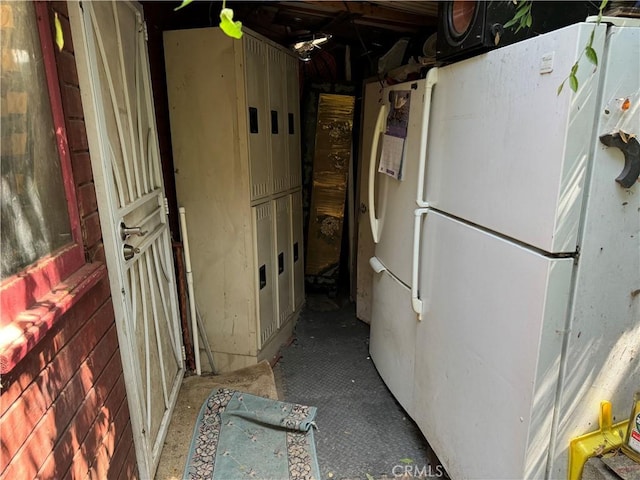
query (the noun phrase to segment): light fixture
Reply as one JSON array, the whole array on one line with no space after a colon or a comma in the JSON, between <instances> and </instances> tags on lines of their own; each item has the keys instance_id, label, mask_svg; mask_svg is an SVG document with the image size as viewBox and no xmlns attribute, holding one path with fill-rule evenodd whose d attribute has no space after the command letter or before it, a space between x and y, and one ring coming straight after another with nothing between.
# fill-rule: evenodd
<instances>
[{"instance_id":1,"label":"light fixture","mask_svg":"<svg viewBox=\"0 0 640 480\"><path fill-rule=\"evenodd\" d=\"M319 33L314 35L310 38L302 39L291 46L291 49L296 52L301 60L305 62L311 60L311 54L314 49L319 49L321 45L325 44L332 36L329 34Z\"/></svg>"}]
</instances>

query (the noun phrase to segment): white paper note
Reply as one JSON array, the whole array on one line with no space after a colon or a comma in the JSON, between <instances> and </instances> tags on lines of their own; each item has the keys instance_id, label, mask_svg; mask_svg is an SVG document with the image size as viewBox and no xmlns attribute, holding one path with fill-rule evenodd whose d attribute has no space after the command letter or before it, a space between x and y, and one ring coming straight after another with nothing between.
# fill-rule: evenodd
<instances>
[{"instance_id":1,"label":"white paper note","mask_svg":"<svg viewBox=\"0 0 640 480\"><path fill-rule=\"evenodd\" d=\"M381 153L378 172L386 174L398 180L402 180L402 166L404 158L404 145L405 139L385 134L383 136Z\"/></svg>"}]
</instances>

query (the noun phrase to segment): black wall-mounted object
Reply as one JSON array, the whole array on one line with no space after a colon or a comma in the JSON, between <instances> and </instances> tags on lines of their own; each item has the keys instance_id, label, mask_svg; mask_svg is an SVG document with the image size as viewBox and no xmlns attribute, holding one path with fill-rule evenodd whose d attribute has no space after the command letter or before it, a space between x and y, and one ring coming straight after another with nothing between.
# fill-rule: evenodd
<instances>
[{"instance_id":1,"label":"black wall-mounted object","mask_svg":"<svg viewBox=\"0 0 640 480\"><path fill-rule=\"evenodd\" d=\"M584 1L534 1L531 7L532 25L515 33L516 25L505 29L504 25L513 18L516 12L516 5L511 1L502 0L494 1L462 1L455 0L439 2L438 30L436 46L436 59L441 65L466 58L572 24L583 21L590 15L597 15L600 2ZM496 46L496 36L499 40Z\"/></svg>"},{"instance_id":2,"label":"black wall-mounted object","mask_svg":"<svg viewBox=\"0 0 640 480\"><path fill-rule=\"evenodd\" d=\"M292 135L295 134L294 127L294 117L293 113L288 113L288 133Z\"/></svg>"},{"instance_id":3,"label":"black wall-mounted object","mask_svg":"<svg viewBox=\"0 0 640 480\"><path fill-rule=\"evenodd\" d=\"M640 175L640 144L636 138L621 131L612 134L606 134L599 137L601 142L605 145L611 147L619 148L622 152L624 156L625 164L623 169L619 176L615 179L623 188L631 188L637 182Z\"/></svg>"},{"instance_id":4,"label":"black wall-mounted object","mask_svg":"<svg viewBox=\"0 0 640 480\"><path fill-rule=\"evenodd\" d=\"M265 266L264 264L260 266L259 271L259 289L261 290L265 287L267 283L266 270L266 264Z\"/></svg>"},{"instance_id":5,"label":"black wall-mounted object","mask_svg":"<svg viewBox=\"0 0 640 480\"><path fill-rule=\"evenodd\" d=\"M259 133L258 114L257 108L253 107L249 107L249 115L250 133Z\"/></svg>"},{"instance_id":6,"label":"black wall-mounted object","mask_svg":"<svg viewBox=\"0 0 640 480\"><path fill-rule=\"evenodd\" d=\"M278 256L278 274L282 274L284 271L284 253L282 252L280 252Z\"/></svg>"}]
</instances>

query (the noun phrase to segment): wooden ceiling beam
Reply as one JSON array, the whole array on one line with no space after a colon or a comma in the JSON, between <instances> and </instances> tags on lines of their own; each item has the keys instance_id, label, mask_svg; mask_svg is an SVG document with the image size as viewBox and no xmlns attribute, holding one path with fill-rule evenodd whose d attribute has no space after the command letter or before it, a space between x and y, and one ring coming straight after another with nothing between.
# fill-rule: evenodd
<instances>
[{"instance_id":1,"label":"wooden ceiling beam","mask_svg":"<svg viewBox=\"0 0 640 480\"><path fill-rule=\"evenodd\" d=\"M295 9L302 13L306 11L313 16L313 10L325 13L346 12L372 20L377 20L383 22L392 22L398 24L404 24L416 27L435 25L436 18L431 16L422 15L414 13L406 13L395 9L383 7L366 2L347 2L348 10L343 1L319 0L307 0L300 2L279 2L280 5Z\"/></svg>"}]
</instances>

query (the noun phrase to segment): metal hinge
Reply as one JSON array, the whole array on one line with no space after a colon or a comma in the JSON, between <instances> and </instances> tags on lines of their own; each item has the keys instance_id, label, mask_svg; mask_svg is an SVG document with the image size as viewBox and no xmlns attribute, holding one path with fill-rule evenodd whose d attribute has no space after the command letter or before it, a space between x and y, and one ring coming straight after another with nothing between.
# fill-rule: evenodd
<instances>
[{"instance_id":1,"label":"metal hinge","mask_svg":"<svg viewBox=\"0 0 640 480\"><path fill-rule=\"evenodd\" d=\"M184 346L181 347L182 353L182 360L185 361L186 361L186 350Z\"/></svg>"},{"instance_id":2,"label":"metal hinge","mask_svg":"<svg viewBox=\"0 0 640 480\"><path fill-rule=\"evenodd\" d=\"M144 35L145 41L148 41L148 32L146 20L142 22L142 27Z\"/></svg>"},{"instance_id":3,"label":"metal hinge","mask_svg":"<svg viewBox=\"0 0 640 480\"><path fill-rule=\"evenodd\" d=\"M168 200L165 196L164 198L164 202L165 214L168 215L169 215L169 207Z\"/></svg>"}]
</instances>

